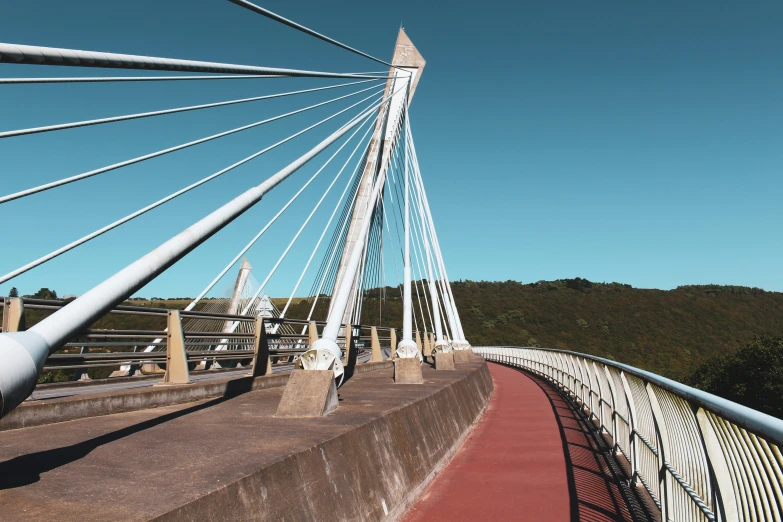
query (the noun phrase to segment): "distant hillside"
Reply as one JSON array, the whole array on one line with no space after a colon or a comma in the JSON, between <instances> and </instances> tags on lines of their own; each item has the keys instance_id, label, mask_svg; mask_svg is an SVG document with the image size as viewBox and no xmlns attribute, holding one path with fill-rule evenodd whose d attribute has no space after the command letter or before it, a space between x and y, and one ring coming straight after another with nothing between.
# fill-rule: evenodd
<instances>
[{"instance_id":1,"label":"distant hillside","mask_svg":"<svg viewBox=\"0 0 783 522\"><path fill-rule=\"evenodd\" d=\"M700 365L722 355L736 351L740 345L754 340L755 336L780 336L783 332L783 293L769 292L754 288L727 286L687 286L668 291L632 288L628 285L595 283L579 278L536 283L459 281L452 284L467 338L475 345L532 345L566 349L594 354L643 368L685 382ZM402 305L398 289L388 287L383 307L372 295L378 295L379 290L370 290L365 300L362 323L401 326ZM165 327L165 318L111 313L95 323L95 328L161 329ZM132 300L130 304L183 309L191 299L185 298L154 300ZM301 299L290 308L287 315L292 318L306 318L310 310L311 300ZM28 328L40 320L47 312L30 310L27 315ZM320 299L314 317L321 319L326 315L329 298ZM282 308L286 299L274 299L275 303Z\"/></svg>"},{"instance_id":2,"label":"distant hillside","mask_svg":"<svg viewBox=\"0 0 783 522\"><path fill-rule=\"evenodd\" d=\"M769 292L756 288L729 286L686 286L667 291L633 288L627 285L594 283L580 278L528 284L516 282L454 282L453 289L466 335L473 345L534 345L580 351L609 358L681 380L686 378L701 364L714 356L736 350L740 344L749 342L757 335L777 336L783 333L783 293Z\"/></svg>"}]
</instances>

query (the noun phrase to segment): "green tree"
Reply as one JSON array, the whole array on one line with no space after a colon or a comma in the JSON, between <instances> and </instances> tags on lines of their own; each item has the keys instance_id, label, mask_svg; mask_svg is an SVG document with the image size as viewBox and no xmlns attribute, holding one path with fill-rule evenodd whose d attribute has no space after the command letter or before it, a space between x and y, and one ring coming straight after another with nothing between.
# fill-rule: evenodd
<instances>
[{"instance_id":1,"label":"green tree","mask_svg":"<svg viewBox=\"0 0 783 522\"><path fill-rule=\"evenodd\" d=\"M757 337L753 340L741 346L736 352L712 359L697 369L690 378L690 384L700 389L776 417L783 418L783 404L780 399L783 395L783 337Z\"/></svg>"},{"instance_id":2,"label":"green tree","mask_svg":"<svg viewBox=\"0 0 783 522\"><path fill-rule=\"evenodd\" d=\"M42 288L32 296L33 298L42 299L56 300L57 296L56 291L46 288Z\"/></svg>"},{"instance_id":3,"label":"green tree","mask_svg":"<svg viewBox=\"0 0 783 522\"><path fill-rule=\"evenodd\" d=\"M8 296L14 298L20 296L16 287L12 287L9 292Z\"/></svg>"}]
</instances>

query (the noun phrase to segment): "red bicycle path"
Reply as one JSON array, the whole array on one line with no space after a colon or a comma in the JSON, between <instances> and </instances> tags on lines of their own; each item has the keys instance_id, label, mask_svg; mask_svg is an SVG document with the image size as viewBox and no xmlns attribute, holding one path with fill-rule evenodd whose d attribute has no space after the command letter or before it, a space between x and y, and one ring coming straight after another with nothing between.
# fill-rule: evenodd
<instances>
[{"instance_id":1,"label":"red bicycle path","mask_svg":"<svg viewBox=\"0 0 783 522\"><path fill-rule=\"evenodd\" d=\"M423 496L404 518L406 522L427 522L471 520L505 521L510 520L553 521L632 521L631 514L621 493L617 481L584 420L564 398L544 381L516 369L488 362L494 385L494 393L486 412L455 457L433 482Z\"/></svg>"}]
</instances>

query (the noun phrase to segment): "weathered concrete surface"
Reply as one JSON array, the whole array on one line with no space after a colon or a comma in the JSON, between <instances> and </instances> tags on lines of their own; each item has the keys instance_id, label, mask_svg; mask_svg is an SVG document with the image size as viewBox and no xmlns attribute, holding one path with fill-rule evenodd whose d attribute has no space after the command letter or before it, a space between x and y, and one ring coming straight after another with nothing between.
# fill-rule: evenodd
<instances>
[{"instance_id":1,"label":"weathered concrete surface","mask_svg":"<svg viewBox=\"0 0 783 522\"><path fill-rule=\"evenodd\" d=\"M472 350L456 350L452 353L454 354L454 359L455 363L467 363L473 361L474 357Z\"/></svg>"},{"instance_id":2,"label":"weathered concrete surface","mask_svg":"<svg viewBox=\"0 0 783 522\"><path fill-rule=\"evenodd\" d=\"M438 370L455 370L454 358L452 352L440 352L435 354L435 368Z\"/></svg>"},{"instance_id":3,"label":"weathered concrete surface","mask_svg":"<svg viewBox=\"0 0 783 522\"><path fill-rule=\"evenodd\" d=\"M339 391L340 407L327 417L304 419L274 417L283 387L252 391L230 399L223 398L9 431L0 433L0 520L7 522L22 520L196 520L200 521L255 520L380 520L392 516L412 500L411 495L451 453L487 406L493 385L485 362L479 361L447 373L424 368L424 383L418 386L394 386L391 369L355 374Z\"/></svg>"},{"instance_id":4,"label":"weathered concrete surface","mask_svg":"<svg viewBox=\"0 0 783 522\"><path fill-rule=\"evenodd\" d=\"M99 416L198 401L210 398L231 397L251 391L286 385L290 373L280 373L253 378L249 376L199 382L189 385L134 389L106 392L32 401L27 401L18 407L0 421L0 431L9 430ZM383 369L387 370L393 366L390 361L357 365L354 369L354 374Z\"/></svg>"},{"instance_id":5,"label":"weathered concrete surface","mask_svg":"<svg viewBox=\"0 0 783 522\"><path fill-rule=\"evenodd\" d=\"M338 402L337 390L333 370L295 370L291 374L277 409L276 416L281 417L322 417L337 408Z\"/></svg>"},{"instance_id":6,"label":"weathered concrete surface","mask_svg":"<svg viewBox=\"0 0 783 522\"><path fill-rule=\"evenodd\" d=\"M394 360L394 381L398 384L418 384L422 383L422 373L420 361L416 358L399 358Z\"/></svg>"}]
</instances>

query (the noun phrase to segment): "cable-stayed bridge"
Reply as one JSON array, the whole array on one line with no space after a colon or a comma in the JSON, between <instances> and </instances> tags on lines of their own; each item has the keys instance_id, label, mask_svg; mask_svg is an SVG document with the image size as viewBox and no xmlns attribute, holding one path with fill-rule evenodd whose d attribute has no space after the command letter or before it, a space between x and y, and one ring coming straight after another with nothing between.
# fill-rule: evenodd
<instances>
[{"instance_id":1,"label":"cable-stayed bridge","mask_svg":"<svg viewBox=\"0 0 783 522\"><path fill-rule=\"evenodd\" d=\"M0 89L71 89L153 84L181 85L252 82L265 94L0 130L0 144L40 139L67 144L77 132L99 129L111 141L111 129L137 121L165 122L174 115L210 113L219 122L221 111L242 106L247 123L224 125L193 139L158 146L103 165L47 172L48 178L0 193L0 211L20 216L44 197L55 198L104 179L135 175L163 160L172 165L189 150L233 151L228 139L264 129L263 140L251 154L229 158L220 168L109 222L91 219L88 233L46 244L32 260L4 255L2 285L29 277L112 236L138 242L130 227L251 166L255 177L233 180L234 193L181 228L163 232L166 239L143 255L113 266L81 296L63 300L5 296L0 342L0 520L8 519L371 520L408 517L471 519L486 516L525 520L779 520L783 517L783 422L642 370L582 354L533 348L471 347L462 328L417 151L410 107L427 63L402 28L387 62L244 0L230 0L252 17L263 16L372 62L373 71L308 70L0 43L0 65L31 73L0 78ZM223 235L238 239L236 249L216 248L221 262L211 273L187 273L195 298L174 307L132 299L150 283L185 266ZM240 233L231 225L260 207L269 208L268 217ZM274 90L278 82L321 82ZM108 191L97 198L122 201L122 192ZM429 485L435 493L408 512ZM107 269L105 259L91 257L97 271ZM271 286L291 288L285 296L272 295ZM253 108L263 105L266 114L255 120Z\"/></svg>"}]
</instances>

